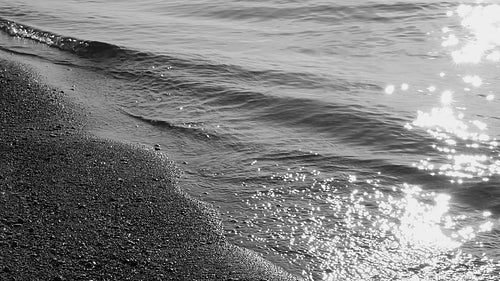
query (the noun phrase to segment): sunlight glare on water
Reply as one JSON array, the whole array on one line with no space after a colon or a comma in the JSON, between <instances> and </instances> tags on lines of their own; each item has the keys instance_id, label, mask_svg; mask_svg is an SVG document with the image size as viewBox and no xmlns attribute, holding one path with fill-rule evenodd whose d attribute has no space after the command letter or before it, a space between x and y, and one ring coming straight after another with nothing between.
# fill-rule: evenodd
<instances>
[{"instance_id":1,"label":"sunlight glare on water","mask_svg":"<svg viewBox=\"0 0 500 281\"><path fill-rule=\"evenodd\" d=\"M454 105L457 101L452 89L441 92L440 106L428 110L419 110L416 118L412 123L405 126L408 130L416 127L425 129L427 133L438 141L432 147L443 154L445 158L421 160L417 166L421 169L427 170L433 175L437 174L448 176L453 183L462 183L466 180L477 180L488 181L492 176L500 174L500 156L498 152L498 142L496 138L489 135L487 123L483 120L468 118L466 108L459 107ZM461 4L453 11L449 11L448 16L455 17L460 21L461 29L454 30L448 27L443 27L442 31L446 36L442 37L442 46L449 51L454 64L468 64L477 65L485 59L491 62L498 62L498 48L500 44L500 6L496 4ZM461 75L463 82L473 88L466 87L462 89L466 92L477 91L486 83L479 75L469 73ZM488 94L485 99L490 102L495 98L495 94Z\"/></svg>"},{"instance_id":2,"label":"sunlight glare on water","mask_svg":"<svg viewBox=\"0 0 500 281\"><path fill-rule=\"evenodd\" d=\"M372 176L352 174L328 177L326 171L321 173L303 168L283 170L276 168L269 169L273 163L259 162L259 173L271 179L271 184L252 186L249 190L258 190L245 202L256 215L235 228L260 226L250 237L251 241L263 246L267 254L280 256L303 269L302 274L306 280L491 280L480 277L489 274L498 268L498 263L484 255L475 256L463 251L464 244L477 243L478 236L492 231L499 226L489 210L479 210L469 216L453 210L453 196L444 192L427 190L421 186L407 183L393 184L383 182L381 173ZM421 130L436 141L429 144L439 156L427 156L414 166L433 175L443 176L458 186L466 181L487 181L492 177L500 174L499 144L496 138L490 136L488 122L469 113L465 107L459 106L463 98L463 92L475 92L489 82L473 72L456 74L468 88L457 89L451 84L446 88L430 82L427 91L409 88L413 81L397 84L386 84L382 93L392 97L400 90L406 92L408 96L414 93L424 93L436 102L436 106L427 109L421 108L417 111L415 119L403 126L409 130ZM500 39L489 34L500 34L499 5L460 5L453 11L448 11L446 16L459 18L461 28L443 27L442 48L449 52L450 64L479 64L484 57L491 62L500 61L500 53L496 49L500 44ZM447 70L435 74L442 79L450 77L455 74ZM488 94L486 100L494 100L494 94Z\"/></svg>"},{"instance_id":3,"label":"sunlight glare on water","mask_svg":"<svg viewBox=\"0 0 500 281\"><path fill-rule=\"evenodd\" d=\"M416 127L426 129L427 133L439 142L432 146L438 151L446 154L447 163L441 159L434 161L422 160L419 165L420 168L428 170L433 174L445 175L451 177L453 182L462 182L464 178L471 179L479 177L485 180L494 175L500 174L500 160L499 155L494 152L498 150L499 143L496 138L493 138L488 135L488 127L486 123L480 120L466 120L465 114L461 110L457 110L450 106L453 102L452 93L449 91L444 91L439 99L444 106L432 108L429 112L419 111L416 118L411 125L406 126L407 130Z\"/></svg>"},{"instance_id":4,"label":"sunlight glare on water","mask_svg":"<svg viewBox=\"0 0 500 281\"><path fill-rule=\"evenodd\" d=\"M486 5L479 5L461 4L454 12L461 20L461 25L465 30L467 35L461 36L462 40L457 39L457 35L451 33L442 44L446 47L451 46L460 46L460 48L452 52L452 57L455 63L479 63L484 57L491 61L499 61L499 51L494 49L500 46L500 16L500 5L496 4Z\"/></svg>"},{"instance_id":5,"label":"sunlight glare on water","mask_svg":"<svg viewBox=\"0 0 500 281\"><path fill-rule=\"evenodd\" d=\"M265 246L267 254L283 256L304 268L303 275L307 280L377 280L391 277L397 280L436 280L432 278L446 276L451 277L464 261L474 259L458 250L462 244L475 238L478 233L491 230L495 224L485 212L473 220L462 215L454 214L450 209L450 195L426 191L418 186L406 184L388 187L375 178L368 179L355 175L348 175L339 179L321 177L319 173L302 168L284 173L274 173L268 176L275 182L271 185L256 186L257 192L245 203L255 211L255 216L246 220L244 224L249 227L273 224L273 230L259 230L250 236L251 241ZM492 261L487 260L469 269L471 273L485 272L493 268ZM451 254L455 260L453 265L448 264ZM270 166L260 162L263 171ZM410 279L420 277L427 279Z\"/></svg>"}]
</instances>

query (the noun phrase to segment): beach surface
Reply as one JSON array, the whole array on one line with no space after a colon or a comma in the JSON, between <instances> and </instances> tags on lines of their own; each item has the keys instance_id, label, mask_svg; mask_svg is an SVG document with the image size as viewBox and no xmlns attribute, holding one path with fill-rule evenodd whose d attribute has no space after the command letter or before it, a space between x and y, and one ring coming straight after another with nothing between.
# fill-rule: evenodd
<instances>
[{"instance_id":1,"label":"beach surface","mask_svg":"<svg viewBox=\"0 0 500 281\"><path fill-rule=\"evenodd\" d=\"M26 66L0 57L0 280L296 280L296 278L254 252L228 243L223 234L220 218L210 205L190 197L177 186L178 171L163 153L131 144L122 143L93 136L85 129L86 109L71 103L64 92L38 82L37 76Z\"/></svg>"}]
</instances>

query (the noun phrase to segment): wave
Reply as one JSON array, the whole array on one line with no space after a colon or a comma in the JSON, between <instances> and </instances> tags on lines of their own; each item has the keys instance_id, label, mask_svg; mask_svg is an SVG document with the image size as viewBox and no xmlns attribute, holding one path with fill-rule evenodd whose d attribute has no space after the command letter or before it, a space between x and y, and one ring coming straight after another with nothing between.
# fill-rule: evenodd
<instances>
[{"instance_id":1,"label":"wave","mask_svg":"<svg viewBox=\"0 0 500 281\"><path fill-rule=\"evenodd\" d=\"M477 209L486 209L490 211L496 215L500 215L500 203L498 199L500 196L500 190L498 187L500 183L500 177L493 177L488 181L476 182L464 184L459 188L455 188L453 192L457 202L459 202L466 205L470 205Z\"/></svg>"},{"instance_id":2,"label":"wave","mask_svg":"<svg viewBox=\"0 0 500 281\"><path fill-rule=\"evenodd\" d=\"M208 112L223 112L227 119L236 118L233 122L247 122L241 116L272 129L289 128L298 134L309 134L321 139L327 139L356 146L367 147L376 152L394 152L408 154L420 155L429 153L429 144L435 140L417 130L407 130L403 128L406 121L403 117L395 117L391 110L380 107L371 109L361 105L336 103L304 98L279 96L256 91L243 90L224 85L209 85L201 83L182 84L186 91L190 91L190 98L193 104L199 104ZM154 125L189 133L194 133L193 128L178 127L166 122L149 116L156 116L170 110L160 107L152 109L153 105L148 110L132 116ZM202 135L207 133L199 131L195 135ZM178 83L176 89L182 91L181 87ZM231 143L236 142L232 138Z\"/></svg>"},{"instance_id":3,"label":"wave","mask_svg":"<svg viewBox=\"0 0 500 281\"><path fill-rule=\"evenodd\" d=\"M227 89L223 91L218 91L216 95L206 95L202 98L208 99L203 104L211 106L215 109L228 107L239 112L244 112L253 119L268 124L272 127L288 127L304 132L309 132L317 137L323 136L329 139L338 140L352 144L374 148L380 151L387 151L417 154L428 151L428 143L434 140L421 132L413 130L409 131L403 128L406 121L403 117L395 117L391 110L380 107L374 108L353 104L343 104L339 102L327 102L319 100L293 97L280 97L252 91L240 91Z\"/></svg>"},{"instance_id":4,"label":"wave","mask_svg":"<svg viewBox=\"0 0 500 281\"><path fill-rule=\"evenodd\" d=\"M425 18L429 17L429 10L440 10L444 8L448 8L457 4L450 2L437 2L433 3L423 2L405 3L401 2L388 4L344 5L340 5L331 3L325 4L314 4L309 1L305 2L288 3L285 5L280 5L271 0L269 3L263 2L250 6L244 5L222 5L201 6L193 4L183 4L173 7L176 13L183 13L187 16L192 16L244 21L253 21L258 22L278 19L283 20L295 20L331 23L338 21L347 21L352 20L365 22L390 21L399 21L407 19L421 17Z\"/></svg>"},{"instance_id":5,"label":"wave","mask_svg":"<svg viewBox=\"0 0 500 281\"><path fill-rule=\"evenodd\" d=\"M381 151L394 151L419 154L427 150L428 143L432 140L415 131L404 131L403 126L408 120L395 118L391 110L358 105L355 101L347 104L328 102L307 98L290 97L271 91L287 87L296 91L302 89L312 90L321 89L343 97L354 96L361 91L381 91L381 87L368 81L350 81L342 78L329 79L311 73L295 72L277 69L265 70L256 70L237 65L217 63L198 57L185 58L167 55L162 55L130 49L103 42L84 40L60 35L1 18L0 29L10 35L33 40L89 60L91 64L85 63L83 67L89 67L130 83L132 90L137 90L139 96L145 91L159 95L170 92L179 92L200 104L214 110L228 110L239 113L243 112L255 120L266 123L271 127L284 126L313 133L356 145L372 147ZM131 116L162 127L191 133L198 137L206 138L206 132L198 131L154 118L150 118L148 113L134 114L126 113Z\"/></svg>"},{"instance_id":6,"label":"wave","mask_svg":"<svg viewBox=\"0 0 500 281\"><path fill-rule=\"evenodd\" d=\"M57 34L5 19L0 17L0 30L11 36L32 40L90 60L92 70L101 71L120 79L145 84L152 90L161 90L168 84L174 86L181 86L185 84L200 87L202 91L206 90L200 85L209 83L213 77L223 81L233 81L252 80L269 85L278 83L295 88L312 89L317 88L318 84L328 84L332 86L339 85L321 76L308 73L300 73L278 70L253 70L241 66L213 62L201 57L188 57L184 58L162 54L140 51L104 42L86 40ZM182 72L180 76L172 75L160 75L159 72L174 72L169 70ZM187 77L196 77L197 81L193 82L191 78L185 79ZM365 85L370 88L376 88L376 85ZM89 67L89 63L77 66ZM55 63L67 64L67 61ZM151 66L157 66L153 72Z\"/></svg>"},{"instance_id":7,"label":"wave","mask_svg":"<svg viewBox=\"0 0 500 281\"><path fill-rule=\"evenodd\" d=\"M64 51L70 52L77 55L85 57L110 57L114 56L119 52L120 48L114 45L97 41L89 41L68 37L45 31L2 18L0 16L0 29L11 36L28 39L54 47Z\"/></svg>"},{"instance_id":8,"label":"wave","mask_svg":"<svg viewBox=\"0 0 500 281\"><path fill-rule=\"evenodd\" d=\"M320 154L313 154L302 151L284 151L274 150L260 156L255 160L262 161L277 161L281 163L289 163L292 167L294 163L301 163L301 165L310 165L316 169L323 171L335 171L335 173L351 173L354 166L361 175L365 171L368 177L375 172L381 172L380 180L385 178L389 182L396 182L402 177L406 183L419 185L432 190L441 190L454 186L450 182L448 177L441 175L432 175L425 171L412 166L393 163L389 160L383 159L364 159L353 156L349 157L347 156Z\"/></svg>"},{"instance_id":9,"label":"wave","mask_svg":"<svg viewBox=\"0 0 500 281\"><path fill-rule=\"evenodd\" d=\"M154 126L163 128L163 129L176 131L185 134L190 135L196 138L203 139L211 138L211 141L216 140L221 140L220 136L208 132L195 124L190 123L188 124L175 124L171 121L163 120L159 118L153 118L135 113L132 113L131 111L121 108L121 111L128 116L136 119L150 124Z\"/></svg>"}]
</instances>

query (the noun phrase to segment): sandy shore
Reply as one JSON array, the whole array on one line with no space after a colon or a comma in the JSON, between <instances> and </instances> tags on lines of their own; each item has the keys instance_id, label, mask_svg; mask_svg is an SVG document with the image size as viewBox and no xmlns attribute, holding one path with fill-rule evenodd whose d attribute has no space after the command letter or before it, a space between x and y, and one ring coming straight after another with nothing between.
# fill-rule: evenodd
<instances>
[{"instance_id":1,"label":"sandy shore","mask_svg":"<svg viewBox=\"0 0 500 281\"><path fill-rule=\"evenodd\" d=\"M0 58L0 280L295 280L297 279L251 251L229 244L223 235L220 219L210 206L191 198L176 186L176 169L156 152L131 145L102 139L89 135L83 128L85 117L81 110L67 101L63 92L35 82L37 78L22 66Z\"/></svg>"}]
</instances>

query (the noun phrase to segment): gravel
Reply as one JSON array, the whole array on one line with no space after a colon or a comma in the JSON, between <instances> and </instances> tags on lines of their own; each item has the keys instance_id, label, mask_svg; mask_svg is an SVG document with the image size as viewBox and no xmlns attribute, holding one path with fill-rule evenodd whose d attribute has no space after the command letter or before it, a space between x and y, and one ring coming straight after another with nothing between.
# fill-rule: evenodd
<instances>
[{"instance_id":1,"label":"gravel","mask_svg":"<svg viewBox=\"0 0 500 281\"><path fill-rule=\"evenodd\" d=\"M131 144L117 142L96 137L85 131L85 110L68 101L63 91L38 83L37 78L26 66L0 58L0 280L296 280L298 279L264 259L257 253L228 243L223 234L220 218L211 206L189 196L177 186L178 169L156 149L147 149Z\"/></svg>"}]
</instances>

